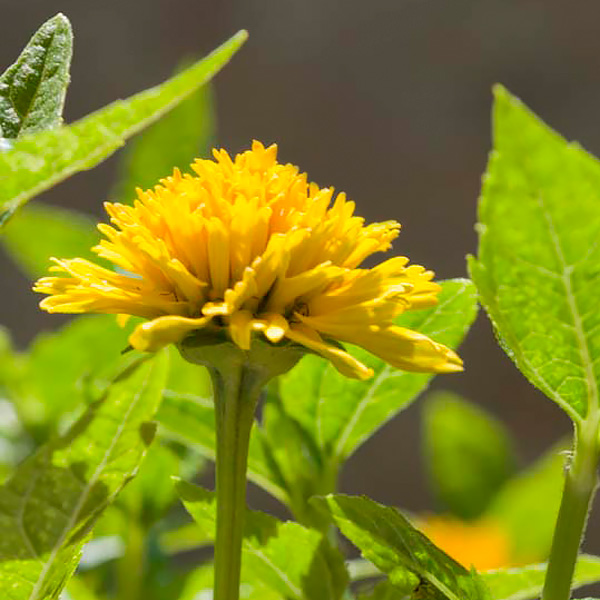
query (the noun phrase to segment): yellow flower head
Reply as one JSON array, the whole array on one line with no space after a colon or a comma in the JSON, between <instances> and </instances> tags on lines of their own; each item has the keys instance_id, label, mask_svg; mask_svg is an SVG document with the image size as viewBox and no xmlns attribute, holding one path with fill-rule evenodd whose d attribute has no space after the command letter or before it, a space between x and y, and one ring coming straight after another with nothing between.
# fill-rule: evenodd
<instances>
[{"instance_id":1,"label":"yellow flower head","mask_svg":"<svg viewBox=\"0 0 600 600\"><path fill-rule=\"evenodd\" d=\"M143 351L155 351L168 343L177 343L196 330L223 331L241 350L250 350L253 335L261 335L274 345L287 340L325 356L344 375L365 379L373 372L341 348L337 341L359 345L397 368L413 371L448 372L461 371L461 360L451 350L414 331L394 325L394 318L405 311L435 305L439 286L432 282L433 273L396 256L370 269L359 267L365 258L376 252L388 250L401 227L395 220L365 226L364 219L353 215L355 206L344 194L312 184L295 166L276 162L277 147L254 142L251 149L231 158L225 150L214 150L214 160L196 160L192 167L197 176L182 175L177 169L152 190L137 190L138 198L132 207L114 202L104 204L113 225L100 224L98 228L106 238L92 250L115 265L114 271L80 258L55 260L51 270L65 275L40 278L33 290L49 295L39 305L49 312L77 313L94 312L139 316L147 319L130 335L131 346Z\"/></svg>"}]
</instances>

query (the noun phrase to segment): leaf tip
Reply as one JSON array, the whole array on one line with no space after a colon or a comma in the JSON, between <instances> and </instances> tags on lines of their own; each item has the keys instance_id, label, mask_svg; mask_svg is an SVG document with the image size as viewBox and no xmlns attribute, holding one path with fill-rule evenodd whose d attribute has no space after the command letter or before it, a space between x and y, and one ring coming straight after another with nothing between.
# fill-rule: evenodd
<instances>
[{"instance_id":1,"label":"leaf tip","mask_svg":"<svg viewBox=\"0 0 600 600\"><path fill-rule=\"evenodd\" d=\"M72 35L72 26L70 20L63 12L59 12L45 22L44 26L57 29L62 29L68 32L71 37Z\"/></svg>"}]
</instances>

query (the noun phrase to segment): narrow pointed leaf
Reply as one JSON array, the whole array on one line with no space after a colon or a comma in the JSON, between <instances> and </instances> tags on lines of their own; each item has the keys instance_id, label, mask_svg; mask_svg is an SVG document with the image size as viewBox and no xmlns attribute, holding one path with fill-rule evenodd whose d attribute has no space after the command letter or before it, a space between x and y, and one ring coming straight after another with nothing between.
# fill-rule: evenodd
<instances>
[{"instance_id":1,"label":"narrow pointed leaf","mask_svg":"<svg viewBox=\"0 0 600 600\"><path fill-rule=\"evenodd\" d=\"M430 596L436 594L448 600L487 600L489 595L485 587L475 573L471 573L435 546L422 534L417 530L394 508L381 505L365 497L356 497L341 495L330 495L324 498L314 499L315 503L329 511L342 533L358 547L364 557L389 576L392 583L404 589L412 582L413 589L420 585L422 592L426 588L431 590Z\"/></svg>"},{"instance_id":2,"label":"narrow pointed leaf","mask_svg":"<svg viewBox=\"0 0 600 600\"><path fill-rule=\"evenodd\" d=\"M543 563L541 564L529 565L522 567L485 572L480 575L490 590L493 600L532 600L539 597L542 591L547 565ZM573 589L600 581L600 557L585 555L581 555L578 560L572 585Z\"/></svg>"},{"instance_id":3,"label":"narrow pointed leaf","mask_svg":"<svg viewBox=\"0 0 600 600\"><path fill-rule=\"evenodd\" d=\"M159 355L116 381L105 398L92 406L64 437L46 446L20 466L0 491L0 527L3 533L0 543L0 588L7 600L55 600L78 564L82 548L95 521L136 471L154 434L154 428L150 422L160 400L166 376L167 364L165 355Z\"/></svg>"},{"instance_id":4,"label":"narrow pointed leaf","mask_svg":"<svg viewBox=\"0 0 600 600\"><path fill-rule=\"evenodd\" d=\"M493 123L494 148L488 166L479 207L480 233L478 257L470 260L471 274L503 347L525 376L538 388L557 403L576 421L586 417L590 404L599 405L598 380L600 373L600 313L597 309L600 283L600 162L577 145L567 142L542 122L505 89L496 87Z\"/></svg>"},{"instance_id":5,"label":"narrow pointed leaf","mask_svg":"<svg viewBox=\"0 0 600 600\"><path fill-rule=\"evenodd\" d=\"M295 419L312 435L324 454L339 459L347 458L382 425L410 404L427 386L434 375L399 371L360 349L353 349L354 354L375 370L375 376L365 382L342 377L325 361L315 356L307 356L292 370L281 378L280 391L286 412ZM451 347L457 347L476 316L477 308L474 287L469 280L457 279L441 282L442 288L438 305L431 309L408 312L401 317L398 323L403 326L420 332Z\"/></svg>"},{"instance_id":6,"label":"narrow pointed leaf","mask_svg":"<svg viewBox=\"0 0 600 600\"><path fill-rule=\"evenodd\" d=\"M430 482L436 496L443 509L463 519L477 518L485 511L496 494L514 472L515 458L510 437L502 424L476 406L449 392L437 392L428 397L423 409L424 431L424 453Z\"/></svg>"},{"instance_id":7,"label":"narrow pointed leaf","mask_svg":"<svg viewBox=\"0 0 600 600\"><path fill-rule=\"evenodd\" d=\"M264 585L288 600L336 600L341 598L347 586L348 578L342 555L330 545L320 532L305 527L295 522L282 522L268 515L255 511L247 511L243 544L242 581ZM213 537L216 529L216 500L214 494L190 484L179 482L178 490L186 508L202 529Z\"/></svg>"},{"instance_id":8,"label":"narrow pointed leaf","mask_svg":"<svg viewBox=\"0 0 600 600\"><path fill-rule=\"evenodd\" d=\"M15 63L0 76L0 136L7 138L16 138L22 135L33 133L56 127L62 122L62 114L66 91L69 81L69 74L72 52L73 35L69 19L60 13L44 23L31 39Z\"/></svg>"},{"instance_id":9,"label":"narrow pointed leaf","mask_svg":"<svg viewBox=\"0 0 600 600\"><path fill-rule=\"evenodd\" d=\"M117 200L124 203L131 203L136 196L135 188L149 189L154 187L160 179L170 175L176 167L185 172L189 171L189 167L195 158L208 157L215 138L215 121L213 93L210 85L206 85L193 93L162 118L133 139L125 149L120 168L121 175L114 194Z\"/></svg>"},{"instance_id":10,"label":"narrow pointed leaf","mask_svg":"<svg viewBox=\"0 0 600 600\"><path fill-rule=\"evenodd\" d=\"M139 93L124 101L117 101L89 115L69 126L24 137L16 141L12 149L0 153L0 225L6 222L20 206L33 197L79 171L91 168L106 158L123 144L125 140L155 121L211 79L229 60L247 38L246 32L241 31L211 54L163 84Z\"/></svg>"}]
</instances>

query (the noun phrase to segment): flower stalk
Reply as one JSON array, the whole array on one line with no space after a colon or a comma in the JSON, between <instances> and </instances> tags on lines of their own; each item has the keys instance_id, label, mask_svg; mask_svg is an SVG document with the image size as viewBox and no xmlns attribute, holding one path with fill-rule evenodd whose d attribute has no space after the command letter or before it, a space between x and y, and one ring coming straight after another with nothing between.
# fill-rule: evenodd
<instances>
[{"instance_id":1,"label":"flower stalk","mask_svg":"<svg viewBox=\"0 0 600 600\"><path fill-rule=\"evenodd\" d=\"M227 373L222 373L216 369L210 369L213 382L216 417L216 435L217 439L216 472L217 520L215 551L214 600L238 600L240 579L242 544L246 503L246 475L249 440L256 406L261 387L259 382L254 381L249 370L242 365L237 368L233 368Z\"/></svg>"},{"instance_id":2,"label":"flower stalk","mask_svg":"<svg viewBox=\"0 0 600 600\"><path fill-rule=\"evenodd\" d=\"M243 351L219 333L209 334L199 332L184 339L178 346L182 357L192 363L206 366L212 378L216 420L216 481L217 515L214 566L214 600L239 600L242 546L246 505L246 484L247 462L250 437L255 411L262 389L270 379L291 369L303 355L302 349L290 344L273 345L257 339L253 341L251 350Z\"/></svg>"},{"instance_id":3,"label":"flower stalk","mask_svg":"<svg viewBox=\"0 0 600 600\"><path fill-rule=\"evenodd\" d=\"M598 483L597 469L600 458L600 446L598 438L600 415L594 417L576 425L575 438L572 459L566 470L566 477L545 580L542 600L570 600L572 581L581 543L585 532L589 512Z\"/></svg>"}]
</instances>

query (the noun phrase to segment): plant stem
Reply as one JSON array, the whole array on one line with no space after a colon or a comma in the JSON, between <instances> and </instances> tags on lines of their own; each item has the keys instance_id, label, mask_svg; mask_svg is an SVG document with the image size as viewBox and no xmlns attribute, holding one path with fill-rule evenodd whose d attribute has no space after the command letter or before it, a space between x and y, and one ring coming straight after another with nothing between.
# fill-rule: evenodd
<instances>
[{"instance_id":1,"label":"plant stem","mask_svg":"<svg viewBox=\"0 0 600 600\"><path fill-rule=\"evenodd\" d=\"M118 596L119 600L137 600L141 598L142 587L145 565L145 552L146 552L144 531L140 523L133 518L127 525L125 544L125 551L123 556L118 563Z\"/></svg>"},{"instance_id":2,"label":"plant stem","mask_svg":"<svg viewBox=\"0 0 600 600\"><path fill-rule=\"evenodd\" d=\"M571 596L571 585L579 550L586 526L589 511L598 482L597 471L600 452L598 437L598 418L592 418L576 426L576 432L572 460L566 471L566 477L545 580L542 600L569 600Z\"/></svg>"},{"instance_id":3,"label":"plant stem","mask_svg":"<svg viewBox=\"0 0 600 600\"><path fill-rule=\"evenodd\" d=\"M216 470L217 520L215 552L214 583L214 600L238 600L239 594L242 542L245 511L247 457L250 433L254 418L255 409L261 387L248 369L242 364L237 369L233 366L226 373L210 368L213 381L216 416L216 435L217 439Z\"/></svg>"}]
</instances>

